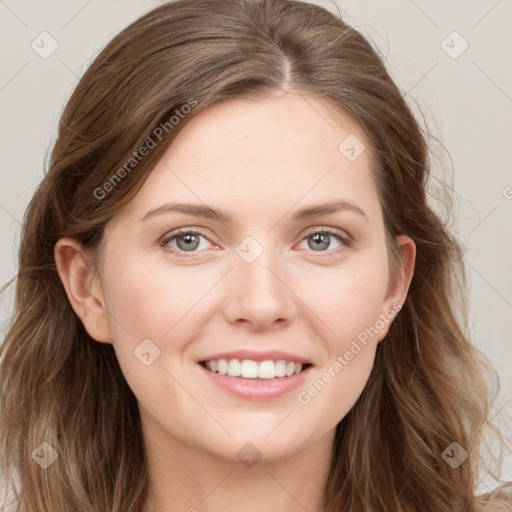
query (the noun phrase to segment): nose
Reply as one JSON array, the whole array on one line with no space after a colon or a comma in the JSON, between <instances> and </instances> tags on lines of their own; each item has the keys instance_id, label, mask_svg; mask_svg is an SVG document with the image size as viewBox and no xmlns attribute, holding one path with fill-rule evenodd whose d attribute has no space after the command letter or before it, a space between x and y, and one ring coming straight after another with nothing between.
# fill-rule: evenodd
<instances>
[{"instance_id":1,"label":"nose","mask_svg":"<svg viewBox=\"0 0 512 512\"><path fill-rule=\"evenodd\" d=\"M296 296L290 283L286 283L286 274L282 262L278 261L271 249L265 248L258 258L250 263L237 255L234 260L234 267L227 277L224 283L225 290L223 306L224 315L229 323L245 324L255 330L262 330L284 325L290 322L297 313Z\"/></svg>"}]
</instances>

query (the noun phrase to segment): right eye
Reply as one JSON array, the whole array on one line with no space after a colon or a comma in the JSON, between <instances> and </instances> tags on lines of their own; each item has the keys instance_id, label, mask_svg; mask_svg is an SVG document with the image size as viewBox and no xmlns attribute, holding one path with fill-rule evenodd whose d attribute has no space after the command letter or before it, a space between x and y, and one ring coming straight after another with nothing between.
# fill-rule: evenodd
<instances>
[{"instance_id":1,"label":"right eye","mask_svg":"<svg viewBox=\"0 0 512 512\"><path fill-rule=\"evenodd\" d=\"M201 239L203 239L210 243L207 237L202 232L191 230L182 229L171 233L163 238L159 243L164 247L169 247L173 249L173 252L179 253L183 253L187 252L191 253L196 252L203 252L196 250L206 244L201 244Z\"/></svg>"}]
</instances>

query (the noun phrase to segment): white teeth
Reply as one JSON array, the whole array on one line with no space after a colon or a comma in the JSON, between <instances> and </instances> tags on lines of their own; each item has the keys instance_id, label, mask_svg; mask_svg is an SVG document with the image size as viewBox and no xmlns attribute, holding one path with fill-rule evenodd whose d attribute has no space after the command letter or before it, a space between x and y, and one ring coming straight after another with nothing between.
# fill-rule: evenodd
<instances>
[{"instance_id":1,"label":"white teeth","mask_svg":"<svg viewBox=\"0 0 512 512\"><path fill-rule=\"evenodd\" d=\"M228 365L228 373L226 373L230 376L240 376L241 374L241 368L240 361L237 359L230 359Z\"/></svg>"},{"instance_id":2,"label":"white teeth","mask_svg":"<svg viewBox=\"0 0 512 512\"><path fill-rule=\"evenodd\" d=\"M218 372L219 374L226 375L228 371L228 364L226 360L225 359L221 359L219 360L218 361Z\"/></svg>"},{"instance_id":3,"label":"white teeth","mask_svg":"<svg viewBox=\"0 0 512 512\"><path fill-rule=\"evenodd\" d=\"M286 361L284 360L279 360L275 362L275 373L276 377L285 377L286 375Z\"/></svg>"},{"instance_id":4,"label":"white teeth","mask_svg":"<svg viewBox=\"0 0 512 512\"><path fill-rule=\"evenodd\" d=\"M268 379L272 379L278 377L289 377L302 371L303 367L302 363L295 363L291 361L279 360L268 360L260 362L246 359L242 360L236 359L219 359L206 362L206 367L212 371L223 375L227 375L235 377Z\"/></svg>"},{"instance_id":5,"label":"white teeth","mask_svg":"<svg viewBox=\"0 0 512 512\"><path fill-rule=\"evenodd\" d=\"M241 364L241 368L240 375L241 376L245 378L257 378L258 376L258 364L256 361L248 360L242 360Z\"/></svg>"},{"instance_id":6,"label":"white teeth","mask_svg":"<svg viewBox=\"0 0 512 512\"><path fill-rule=\"evenodd\" d=\"M273 361L271 360L266 360L268 361L263 361L259 363L258 372L258 377L267 379L270 378L275 378L275 365Z\"/></svg>"}]
</instances>

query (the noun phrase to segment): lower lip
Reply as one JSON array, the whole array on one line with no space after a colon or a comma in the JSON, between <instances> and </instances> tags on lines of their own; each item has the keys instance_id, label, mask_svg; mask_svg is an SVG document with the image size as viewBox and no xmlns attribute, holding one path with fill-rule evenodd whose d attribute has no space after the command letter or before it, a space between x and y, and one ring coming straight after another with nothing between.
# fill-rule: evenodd
<instances>
[{"instance_id":1,"label":"lower lip","mask_svg":"<svg viewBox=\"0 0 512 512\"><path fill-rule=\"evenodd\" d=\"M301 372L290 377L280 377L272 379L247 379L240 377L233 377L210 371L198 363L199 368L211 382L237 396L245 399L258 400L267 400L277 398L298 388L306 379L313 366L310 366Z\"/></svg>"}]
</instances>

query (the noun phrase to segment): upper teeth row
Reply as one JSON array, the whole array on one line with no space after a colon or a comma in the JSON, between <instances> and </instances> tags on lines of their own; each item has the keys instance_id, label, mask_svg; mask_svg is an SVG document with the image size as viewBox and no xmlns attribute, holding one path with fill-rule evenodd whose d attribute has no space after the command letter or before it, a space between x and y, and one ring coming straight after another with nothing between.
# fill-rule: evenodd
<instances>
[{"instance_id":1,"label":"upper teeth row","mask_svg":"<svg viewBox=\"0 0 512 512\"><path fill-rule=\"evenodd\" d=\"M289 377L302 371L302 364L283 360L268 360L260 362L246 359L240 361L239 359L219 359L206 362L207 368L212 371L223 375L227 375L235 377L240 376L246 378L262 378Z\"/></svg>"}]
</instances>

